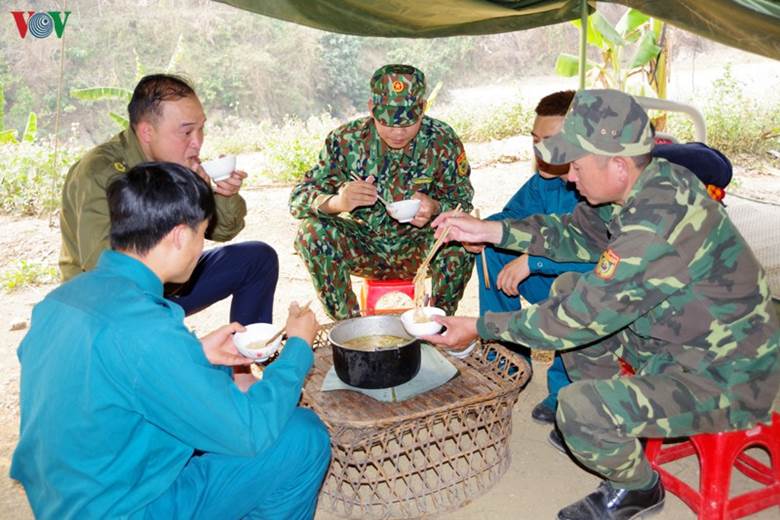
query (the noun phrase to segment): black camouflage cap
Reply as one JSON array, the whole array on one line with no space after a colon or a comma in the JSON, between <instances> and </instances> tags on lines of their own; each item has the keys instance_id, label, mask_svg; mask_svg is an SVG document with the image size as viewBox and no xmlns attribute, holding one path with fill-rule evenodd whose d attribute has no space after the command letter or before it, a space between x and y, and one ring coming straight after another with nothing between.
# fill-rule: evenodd
<instances>
[{"instance_id":1,"label":"black camouflage cap","mask_svg":"<svg viewBox=\"0 0 780 520\"><path fill-rule=\"evenodd\" d=\"M584 90L577 92L565 117L562 129L559 133L541 141L534 146L536 156L550 164L565 164L589 154L612 156L635 156L650 153L653 147L654 131L646 112L632 96L616 90L606 89L602 90Z\"/></svg>"}]
</instances>

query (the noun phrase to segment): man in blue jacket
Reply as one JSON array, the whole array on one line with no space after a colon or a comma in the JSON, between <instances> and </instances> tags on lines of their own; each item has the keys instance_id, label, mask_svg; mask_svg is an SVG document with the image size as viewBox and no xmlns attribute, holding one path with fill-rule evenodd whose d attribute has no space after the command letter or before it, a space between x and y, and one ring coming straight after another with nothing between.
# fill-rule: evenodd
<instances>
[{"instance_id":1,"label":"man in blue jacket","mask_svg":"<svg viewBox=\"0 0 780 520\"><path fill-rule=\"evenodd\" d=\"M484 250L488 266L490 289L486 287L483 271L478 268L480 315L490 312L513 312L521 309L519 295L533 305L547 298L552 284L557 276L568 271L585 272L593 269L593 263L558 263L544 257L538 257L502 250L493 246L467 245L467 249L475 253ZM486 220L522 219L535 214L566 214L572 212L576 204L582 200L573 185L568 182L569 165L551 165L535 157L536 172L511 198L500 213L489 216ZM665 158L690 170L704 183L724 189L732 178L732 165L723 154L701 143L659 144L653 150L653 156ZM531 134L534 144L559 132L575 92L570 90L556 92L541 99L535 109L536 116ZM552 365L547 372L548 395L533 408L531 416L536 422L554 425L558 391L570 383L560 355L556 354ZM549 440L557 449L564 450L559 434L553 429ZM513 349L522 348L512 345Z\"/></svg>"},{"instance_id":2,"label":"man in blue jacket","mask_svg":"<svg viewBox=\"0 0 780 520\"><path fill-rule=\"evenodd\" d=\"M233 322L198 340L185 326L183 308L163 296L163 283L186 281L199 261L207 225L215 210L213 194L207 183L186 167L171 163L142 163L112 182L107 191L111 250L103 251L95 269L78 276L51 292L33 311L31 328L17 351L21 366L21 422L19 442L13 456L11 477L22 483L36 518L313 518L320 486L330 459L328 432L313 412L297 407L303 383L314 359L310 346L319 327L313 314L292 304L287 323L288 342L278 359L265 370L263 379L243 391L234 384L229 366L249 363L234 347L231 334L244 328Z\"/></svg>"},{"instance_id":3,"label":"man in blue jacket","mask_svg":"<svg viewBox=\"0 0 780 520\"><path fill-rule=\"evenodd\" d=\"M483 272L478 267L480 315L490 312L511 312L521 309L519 295L532 304L547 299L552 282L561 273L571 271L583 272L593 269L592 263L558 263L543 257L533 257L488 246L483 250L486 257L490 281L490 289L486 288ZM490 216L485 220L521 219L534 214L563 214L571 212L580 198L573 185L567 182L568 166L549 165L537 159L535 173L512 197L501 212ZM559 132L565 115L574 95L574 90L556 92L541 99L535 109L536 115L531 133L534 144ZM549 424L554 423L558 390L569 383L560 355L556 355L547 375L548 396L533 409L531 417L538 421ZM473 252L480 251L483 246L466 246Z\"/></svg>"}]
</instances>

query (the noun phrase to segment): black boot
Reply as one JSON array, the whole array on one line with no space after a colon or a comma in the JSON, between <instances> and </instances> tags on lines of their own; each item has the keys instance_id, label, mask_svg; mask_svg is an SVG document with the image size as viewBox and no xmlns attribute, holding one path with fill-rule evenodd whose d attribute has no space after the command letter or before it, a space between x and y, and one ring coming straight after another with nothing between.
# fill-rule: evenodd
<instances>
[{"instance_id":1,"label":"black boot","mask_svg":"<svg viewBox=\"0 0 780 520\"><path fill-rule=\"evenodd\" d=\"M559 451L565 454L568 454L567 450L562 437L558 430L554 427L550 432L548 436L548 442L555 448Z\"/></svg>"},{"instance_id":2,"label":"black boot","mask_svg":"<svg viewBox=\"0 0 780 520\"><path fill-rule=\"evenodd\" d=\"M555 425L556 410L547 405L545 401L540 401L533 409L531 413L531 418L538 423L543 424Z\"/></svg>"},{"instance_id":3,"label":"black boot","mask_svg":"<svg viewBox=\"0 0 780 520\"><path fill-rule=\"evenodd\" d=\"M645 490L628 490L614 487L609 481L602 482L596 490L583 499L564 508L558 514L558 520L629 520L641 518L648 514L660 511L663 507L665 492L660 477L656 475L657 480L654 486Z\"/></svg>"}]
</instances>

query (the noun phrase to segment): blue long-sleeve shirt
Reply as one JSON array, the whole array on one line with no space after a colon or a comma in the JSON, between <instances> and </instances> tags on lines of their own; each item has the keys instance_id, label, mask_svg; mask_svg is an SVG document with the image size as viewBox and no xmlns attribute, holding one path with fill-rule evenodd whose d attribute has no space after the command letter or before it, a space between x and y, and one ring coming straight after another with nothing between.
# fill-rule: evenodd
<instances>
[{"instance_id":1,"label":"blue long-sleeve shirt","mask_svg":"<svg viewBox=\"0 0 780 520\"><path fill-rule=\"evenodd\" d=\"M535 214L564 214L572 212L577 203L581 200L574 186L558 177L545 180L537 171L512 197L507 203L501 212L489 216L487 220L496 221L508 219L522 219ZM545 257L529 256L528 263L530 273L555 276L565 272L572 271L584 272L593 269L593 263L565 263L555 262Z\"/></svg>"},{"instance_id":2,"label":"blue long-sleeve shirt","mask_svg":"<svg viewBox=\"0 0 780 520\"><path fill-rule=\"evenodd\" d=\"M163 298L163 285L157 276L139 261L118 252L104 251L95 270L79 276L51 292L33 311L31 328L17 351L21 366L21 425L19 442L13 456L11 476L23 483L36 518L80 518L133 517L171 485L195 450L251 457L272 445L297 405L304 379L313 361L312 351L303 339L290 337L281 356L265 370L264 378L243 394L234 384L227 369L209 364L199 340L184 326L182 308Z\"/></svg>"}]
</instances>

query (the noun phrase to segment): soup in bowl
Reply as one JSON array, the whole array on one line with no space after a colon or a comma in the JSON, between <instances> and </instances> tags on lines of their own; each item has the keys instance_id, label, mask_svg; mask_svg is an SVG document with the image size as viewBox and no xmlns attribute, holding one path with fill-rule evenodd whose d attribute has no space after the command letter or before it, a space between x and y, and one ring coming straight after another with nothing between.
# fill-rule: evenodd
<instances>
[{"instance_id":1,"label":"soup in bowl","mask_svg":"<svg viewBox=\"0 0 780 520\"><path fill-rule=\"evenodd\" d=\"M436 334L442 329L442 325L432 320L430 316L445 316L446 314L444 310L437 307L420 307L408 310L401 315L401 320L406 331L411 335L418 337Z\"/></svg>"},{"instance_id":2,"label":"soup in bowl","mask_svg":"<svg viewBox=\"0 0 780 520\"><path fill-rule=\"evenodd\" d=\"M279 330L269 323L255 323L245 326L245 332L236 332L233 336L233 342L239 352L244 356L259 362L267 359L277 351L281 344L281 335L275 339L269 344L268 340Z\"/></svg>"}]
</instances>

